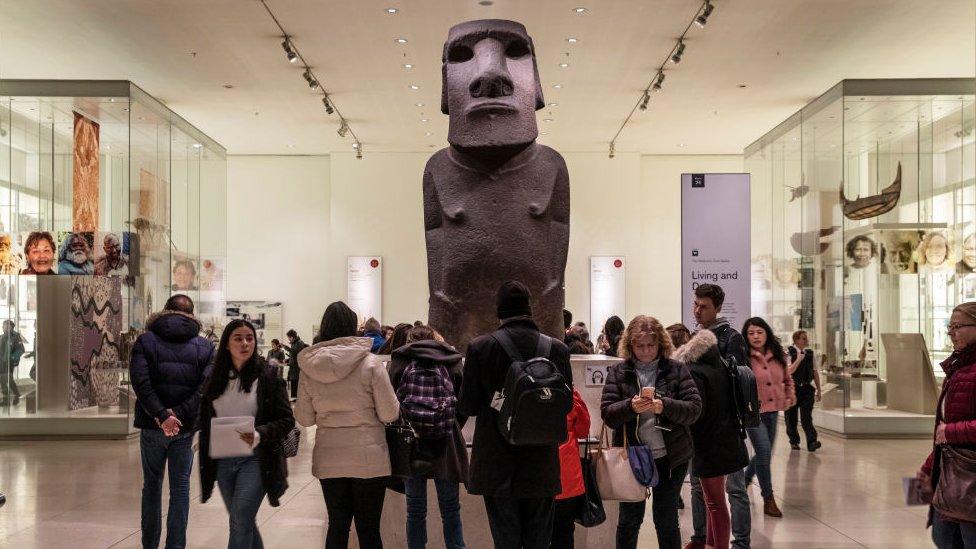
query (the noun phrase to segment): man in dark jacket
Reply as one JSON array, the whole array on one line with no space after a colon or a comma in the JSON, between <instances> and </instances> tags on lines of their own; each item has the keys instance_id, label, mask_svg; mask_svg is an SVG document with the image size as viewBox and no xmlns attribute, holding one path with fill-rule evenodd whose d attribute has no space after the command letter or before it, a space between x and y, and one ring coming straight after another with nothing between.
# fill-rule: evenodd
<instances>
[{"instance_id":1,"label":"man in dark jacket","mask_svg":"<svg viewBox=\"0 0 976 549\"><path fill-rule=\"evenodd\" d=\"M511 360L493 334L484 334L471 341L467 349L461 395L458 402L458 414L465 416L476 416L468 489L471 494L484 496L490 527L496 548L548 548L551 536L555 496L561 492L558 446L513 446L506 442L497 426L498 413L491 405L494 395L502 391ZM497 297L497 315L501 323L500 330L506 331L524 359L534 358L541 334L533 319L528 288L520 282L510 280L500 287ZM571 386L572 376L568 349L562 341L552 340L548 357Z\"/></svg>"},{"instance_id":2,"label":"man in dark jacket","mask_svg":"<svg viewBox=\"0 0 976 549\"><path fill-rule=\"evenodd\" d=\"M297 332L293 329L289 329L286 335L290 344L289 353L287 379L289 383L291 400L295 401L297 397L300 370L297 361L297 355L305 348L309 346L301 340Z\"/></svg>"},{"instance_id":3,"label":"man in dark jacket","mask_svg":"<svg viewBox=\"0 0 976 549\"><path fill-rule=\"evenodd\" d=\"M722 357L727 363L748 366L748 352L745 340L739 332L731 326L727 318L718 316L721 312L725 297L724 291L720 286L706 283L698 286L695 290L693 313L701 329L709 329L716 337L719 351ZM744 471L737 471L726 476L726 491L729 496L733 538L732 547L738 549L749 549L751 541L751 512ZM685 549L704 549L706 540L706 511L700 483L697 476L691 476L693 522L694 534Z\"/></svg>"},{"instance_id":4,"label":"man in dark jacket","mask_svg":"<svg viewBox=\"0 0 976 549\"><path fill-rule=\"evenodd\" d=\"M134 427L141 429L140 442L144 479L142 495L142 543L144 548L158 548L161 532L161 504L163 475L168 461L170 489L166 549L185 547L189 502L189 484L193 458L192 441L197 422L203 385L209 374L215 355L214 347L209 341L199 336L201 324L193 315L193 301L188 297L178 293L167 301L162 312L151 315L147 323L147 332L138 337L131 353L130 379L137 396L135 410Z\"/></svg>"}]
</instances>

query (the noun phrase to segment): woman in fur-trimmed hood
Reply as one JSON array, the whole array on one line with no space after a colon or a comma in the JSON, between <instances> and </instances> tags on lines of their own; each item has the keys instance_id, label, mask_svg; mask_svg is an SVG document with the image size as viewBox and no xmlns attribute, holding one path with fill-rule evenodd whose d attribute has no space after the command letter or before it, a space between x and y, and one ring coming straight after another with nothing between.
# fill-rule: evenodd
<instances>
[{"instance_id":1,"label":"woman in fur-trimmed hood","mask_svg":"<svg viewBox=\"0 0 976 549\"><path fill-rule=\"evenodd\" d=\"M731 535L730 516L725 497L725 476L743 469L748 463L748 456L732 393L732 382L725 363L720 354L716 336L709 330L705 329L700 331L674 353L674 358L685 363L689 368L702 400L702 412L695 424L690 427L695 450L691 473L699 478L708 516L707 525L706 546L728 548Z\"/></svg>"}]
</instances>

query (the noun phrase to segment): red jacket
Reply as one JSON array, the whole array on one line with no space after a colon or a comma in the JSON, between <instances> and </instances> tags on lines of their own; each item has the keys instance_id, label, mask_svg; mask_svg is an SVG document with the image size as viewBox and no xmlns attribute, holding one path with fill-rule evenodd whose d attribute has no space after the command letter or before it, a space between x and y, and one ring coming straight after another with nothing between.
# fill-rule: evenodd
<instances>
[{"instance_id":1,"label":"red jacket","mask_svg":"<svg viewBox=\"0 0 976 549\"><path fill-rule=\"evenodd\" d=\"M947 443L951 445L976 446L976 343L959 352L955 352L941 364L947 376L944 382L940 399L944 399L944 415L937 411L937 418L941 417L942 422L946 424L945 432ZM934 450L925 461L922 470L931 475L934 457Z\"/></svg>"},{"instance_id":2,"label":"red jacket","mask_svg":"<svg viewBox=\"0 0 976 549\"><path fill-rule=\"evenodd\" d=\"M589 436L590 424L590 418L588 410L579 393L574 388L573 393L573 408L567 416L567 440L559 446L559 451L562 491L556 498L557 500L571 498L585 493L585 488L582 473L580 457L577 439Z\"/></svg>"}]
</instances>

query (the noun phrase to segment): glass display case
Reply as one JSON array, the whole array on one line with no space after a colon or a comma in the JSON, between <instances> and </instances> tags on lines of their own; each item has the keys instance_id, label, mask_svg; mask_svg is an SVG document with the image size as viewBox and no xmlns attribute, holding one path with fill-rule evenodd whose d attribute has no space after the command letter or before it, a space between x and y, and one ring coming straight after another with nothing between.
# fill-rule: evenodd
<instances>
[{"instance_id":1,"label":"glass display case","mask_svg":"<svg viewBox=\"0 0 976 549\"><path fill-rule=\"evenodd\" d=\"M187 293L196 301L205 332L217 330L217 304L222 302L226 243L226 164L224 148L128 81L56 81L0 80L0 318L5 323L0 339L0 438L67 436L121 437L131 435L134 394L129 385L127 363L133 342L145 327L147 318L174 292ZM219 264L219 283L210 282L204 292L200 281Z\"/></svg>"},{"instance_id":2,"label":"glass display case","mask_svg":"<svg viewBox=\"0 0 976 549\"><path fill-rule=\"evenodd\" d=\"M796 330L807 330L824 386L823 402L814 414L817 425L842 434L930 435L939 386L944 376L938 364L952 351L945 328L953 306L976 298L976 205L973 79L925 79L917 80L844 80L745 149L745 163L753 181L753 313L767 318L786 346Z\"/></svg>"}]
</instances>

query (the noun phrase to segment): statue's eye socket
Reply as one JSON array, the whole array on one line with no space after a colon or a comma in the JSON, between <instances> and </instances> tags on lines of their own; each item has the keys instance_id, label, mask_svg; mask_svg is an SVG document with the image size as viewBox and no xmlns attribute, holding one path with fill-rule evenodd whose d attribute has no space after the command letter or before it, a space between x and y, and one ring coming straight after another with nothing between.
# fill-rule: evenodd
<instances>
[{"instance_id":1,"label":"statue's eye socket","mask_svg":"<svg viewBox=\"0 0 976 549\"><path fill-rule=\"evenodd\" d=\"M474 52L470 47L462 45L456 45L451 48L448 53L448 61L454 63L459 63L471 60L474 56Z\"/></svg>"},{"instance_id":2,"label":"statue's eye socket","mask_svg":"<svg viewBox=\"0 0 976 549\"><path fill-rule=\"evenodd\" d=\"M512 42L508 45L505 52L507 57L512 58L522 58L530 53L528 45L526 42L520 40Z\"/></svg>"}]
</instances>

